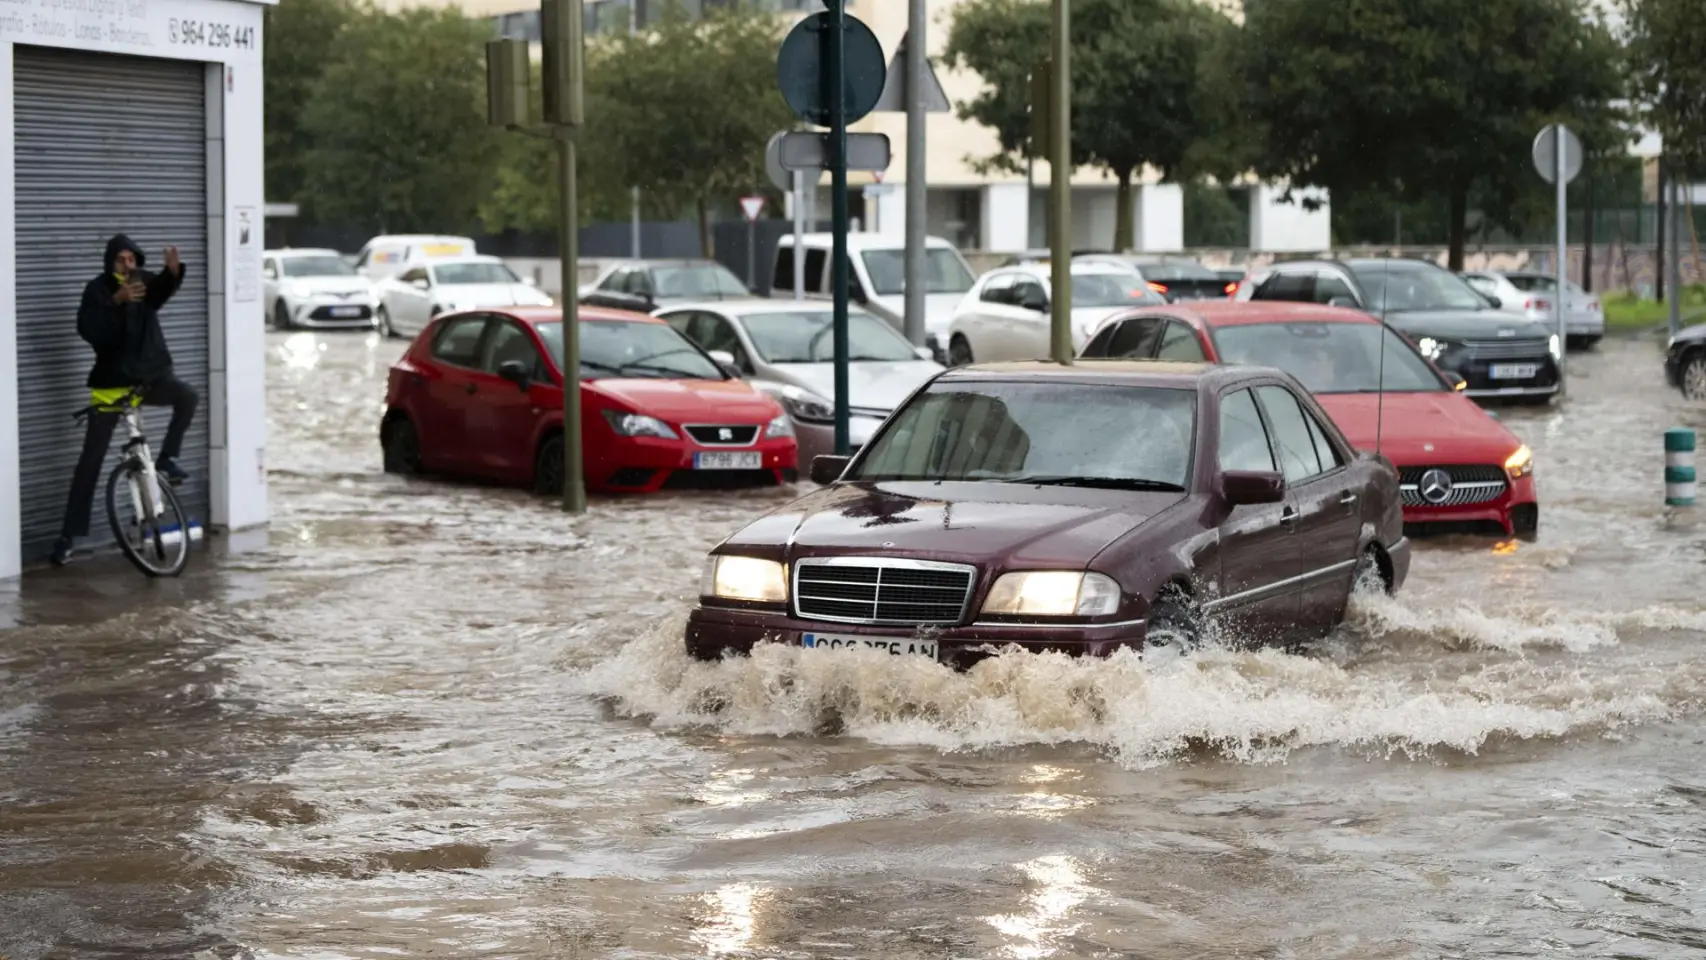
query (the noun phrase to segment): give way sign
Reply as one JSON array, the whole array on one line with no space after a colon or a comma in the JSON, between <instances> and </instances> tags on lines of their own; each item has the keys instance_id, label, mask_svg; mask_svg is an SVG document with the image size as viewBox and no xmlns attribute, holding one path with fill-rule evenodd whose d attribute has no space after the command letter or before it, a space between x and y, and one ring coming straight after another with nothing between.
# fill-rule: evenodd
<instances>
[{"instance_id":1,"label":"give way sign","mask_svg":"<svg viewBox=\"0 0 1706 960\"><path fill-rule=\"evenodd\" d=\"M744 217L749 222L755 222L761 215L766 205L767 199L761 195L749 195L740 198L740 203Z\"/></svg>"}]
</instances>

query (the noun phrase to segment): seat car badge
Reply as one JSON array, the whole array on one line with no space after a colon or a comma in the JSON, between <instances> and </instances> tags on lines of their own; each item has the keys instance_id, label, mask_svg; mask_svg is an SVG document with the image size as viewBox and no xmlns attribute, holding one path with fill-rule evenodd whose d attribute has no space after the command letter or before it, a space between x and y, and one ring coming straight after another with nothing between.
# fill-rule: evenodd
<instances>
[{"instance_id":1,"label":"seat car badge","mask_svg":"<svg viewBox=\"0 0 1706 960\"><path fill-rule=\"evenodd\" d=\"M725 441L731 441L733 438L733 433L731 429L727 428L720 428L718 435L720 440Z\"/></svg>"}]
</instances>

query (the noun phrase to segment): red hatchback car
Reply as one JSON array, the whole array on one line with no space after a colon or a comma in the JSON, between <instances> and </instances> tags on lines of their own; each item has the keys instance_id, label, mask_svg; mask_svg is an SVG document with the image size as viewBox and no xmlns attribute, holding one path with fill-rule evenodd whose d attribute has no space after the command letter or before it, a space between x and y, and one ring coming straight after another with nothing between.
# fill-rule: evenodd
<instances>
[{"instance_id":1,"label":"red hatchback car","mask_svg":"<svg viewBox=\"0 0 1706 960\"><path fill-rule=\"evenodd\" d=\"M1303 382L1350 441L1361 450L1378 450L1399 469L1405 523L1472 528L1493 526L1507 535L1533 535L1538 528L1538 506L1531 450L1461 391L1462 387L1425 360L1406 338L1367 313L1333 306L1271 301L1197 301L1123 312L1106 320L1080 353L1083 358L1147 358L1255 364L1281 368ZM1385 344L1383 397L1380 347Z\"/></svg>"},{"instance_id":2,"label":"red hatchback car","mask_svg":"<svg viewBox=\"0 0 1706 960\"><path fill-rule=\"evenodd\" d=\"M590 492L646 492L667 489L778 485L797 480L797 449L790 419L774 399L727 372L669 325L643 314L583 307L580 312L582 420L586 486ZM532 485L540 493L560 494L563 480L562 387L562 315L556 308L509 308L446 314L433 320L391 369L380 438L387 472L438 472Z\"/></svg>"}]
</instances>

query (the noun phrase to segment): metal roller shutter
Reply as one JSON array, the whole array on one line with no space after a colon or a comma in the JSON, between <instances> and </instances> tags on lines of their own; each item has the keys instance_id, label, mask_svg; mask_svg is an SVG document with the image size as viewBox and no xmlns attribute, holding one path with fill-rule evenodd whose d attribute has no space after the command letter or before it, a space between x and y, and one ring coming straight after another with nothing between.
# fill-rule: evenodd
<instances>
[{"instance_id":1,"label":"metal roller shutter","mask_svg":"<svg viewBox=\"0 0 1706 960\"><path fill-rule=\"evenodd\" d=\"M177 245L187 268L185 284L159 315L179 377L200 392L201 401L180 462L193 476L178 492L190 515L206 524L209 504L209 357L205 79L204 64L36 48L14 47L17 307L23 561L29 563L47 557L61 526L67 493L82 441L82 429L70 415L88 403L87 377L94 353L77 334L75 314L86 283L100 272L107 239L125 232L146 252L146 269L160 270L165 245ZM105 471L91 518L91 545L111 541L104 511ZM150 409L143 420L153 451L159 455L170 410ZM110 471L122 446L122 427L115 435L106 470Z\"/></svg>"}]
</instances>

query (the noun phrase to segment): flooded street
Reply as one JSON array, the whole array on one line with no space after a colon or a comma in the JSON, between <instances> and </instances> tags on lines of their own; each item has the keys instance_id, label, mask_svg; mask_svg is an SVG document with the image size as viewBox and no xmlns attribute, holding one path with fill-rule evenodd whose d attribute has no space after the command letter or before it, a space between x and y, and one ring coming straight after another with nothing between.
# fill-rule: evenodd
<instances>
[{"instance_id":1,"label":"flooded street","mask_svg":"<svg viewBox=\"0 0 1706 960\"><path fill-rule=\"evenodd\" d=\"M1359 604L1351 625L1307 654L1211 651L1181 663L1001 657L965 674L872 653L814 662L803 650L772 648L739 663L691 663L679 639L708 547L793 491L601 500L577 519L526 493L383 475L376 435L386 368L403 347L371 336L270 335L270 530L197 558L183 581L147 583L113 556L0 586L0 958L735 958L1684 957L1706 949L1706 522L1664 508L1662 429L1706 422L1665 385L1653 340L1612 340L1570 362L1570 399L1562 408L1499 411L1535 452L1542 502L1538 543L1455 537L1421 542L1404 593Z\"/></svg>"}]
</instances>

